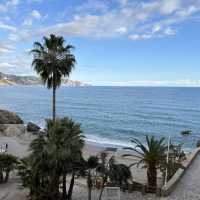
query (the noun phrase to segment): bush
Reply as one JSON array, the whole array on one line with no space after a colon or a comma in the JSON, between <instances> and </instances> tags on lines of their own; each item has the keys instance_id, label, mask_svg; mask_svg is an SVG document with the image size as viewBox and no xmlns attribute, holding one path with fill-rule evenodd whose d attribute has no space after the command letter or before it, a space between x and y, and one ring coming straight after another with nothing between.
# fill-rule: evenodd
<instances>
[{"instance_id":1,"label":"bush","mask_svg":"<svg viewBox=\"0 0 200 200\"><path fill-rule=\"evenodd\" d=\"M10 173L12 170L16 169L18 162L18 161L17 157L14 156L10 154L6 154L2 153L4 154L0 154L0 183L4 183L8 181Z\"/></svg>"},{"instance_id":2,"label":"bush","mask_svg":"<svg viewBox=\"0 0 200 200\"><path fill-rule=\"evenodd\" d=\"M200 146L200 140L198 140L196 144L196 147L199 148Z\"/></svg>"}]
</instances>

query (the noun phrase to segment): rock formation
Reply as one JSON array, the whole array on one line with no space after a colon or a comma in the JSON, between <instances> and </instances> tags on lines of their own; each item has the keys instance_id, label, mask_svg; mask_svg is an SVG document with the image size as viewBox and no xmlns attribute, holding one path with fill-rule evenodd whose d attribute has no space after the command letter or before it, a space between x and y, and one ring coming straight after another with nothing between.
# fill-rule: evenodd
<instances>
[{"instance_id":1,"label":"rock formation","mask_svg":"<svg viewBox=\"0 0 200 200\"><path fill-rule=\"evenodd\" d=\"M5 110L0 110L0 124L22 124L24 123L22 119L15 113Z\"/></svg>"},{"instance_id":2,"label":"rock formation","mask_svg":"<svg viewBox=\"0 0 200 200\"><path fill-rule=\"evenodd\" d=\"M27 125L27 131L30 132L39 132L41 128L37 125L31 122L30 121Z\"/></svg>"}]
</instances>

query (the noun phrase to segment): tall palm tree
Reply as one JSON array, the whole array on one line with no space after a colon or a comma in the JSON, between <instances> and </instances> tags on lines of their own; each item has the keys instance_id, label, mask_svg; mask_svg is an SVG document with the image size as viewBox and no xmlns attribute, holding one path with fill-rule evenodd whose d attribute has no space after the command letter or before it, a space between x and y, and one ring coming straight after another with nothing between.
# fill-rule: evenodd
<instances>
[{"instance_id":1,"label":"tall palm tree","mask_svg":"<svg viewBox=\"0 0 200 200\"><path fill-rule=\"evenodd\" d=\"M149 137L150 136L146 136L146 143L145 145L137 139L133 139L131 142L136 146L133 148L126 148L124 149L133 150L134 152L134 154L127 154L123 155L124 157L128 156L132 156L137 158L140 160L136 163L134 163L131 165L138 164L143 164L143 167L147 168L147 174L148 184L148 188L152 190L155 190L157 186L157 170L162 164L166 157L166 155L165 153L167 148L165 142L165 138L162 138L158 140L153 136Z\"/></svg>"},{"instance_id":2,"label":"tall palm tree","mask_svg":"<svg viewBox=\"0 0 200 200\"><path fill-rule=\"evenodd\" d=\"M70 45L65 45L65 41L63 37L57 36L51 34L50 37L44 37L43 39L43 43L37 42L34 43L34 47L31 51L32 55L33 53L33 58L32 65L34 69L39 75L41 77L42 81L47 87L49 89L53 89L52 109L53 121L55 121L56 115L56 90L61 84L63 76L64 77L69 77L70 74L75 65L76 62L75 57L71 52L71 51L74 47Z\"/></svg>"}]
</instances>

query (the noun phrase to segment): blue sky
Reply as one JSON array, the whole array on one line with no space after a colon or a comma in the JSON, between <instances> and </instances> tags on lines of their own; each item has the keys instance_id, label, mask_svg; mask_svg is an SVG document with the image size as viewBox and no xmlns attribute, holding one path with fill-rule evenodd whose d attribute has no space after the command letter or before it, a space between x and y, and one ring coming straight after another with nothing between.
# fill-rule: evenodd
<instances>
[{"instance_id":1,"label":"blue sky","mask_svg":"<svg viewBox=\"0 0 200 200\"><path fill-rule=\"evenodd\" d=\"M200 86L200 0L66 0L0 0L0 71L10 73L24 75L32 75L34 73L30 66L32 58L27 52L33 47L33 41L42 41L43 35L47 36L51 33L64 36L66 43L73 44L76 48L74 52L77 59L76 69L72 73L71 79L84 81L96 85L146 85Z\"/></svg>"}]
</instances>

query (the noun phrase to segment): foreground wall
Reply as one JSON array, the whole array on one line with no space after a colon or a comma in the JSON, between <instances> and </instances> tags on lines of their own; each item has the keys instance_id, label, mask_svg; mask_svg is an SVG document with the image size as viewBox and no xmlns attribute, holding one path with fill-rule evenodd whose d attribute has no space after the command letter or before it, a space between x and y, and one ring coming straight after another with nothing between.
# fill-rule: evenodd
<instances>
[{"instance_id":1,"label":"foreground wall","mask_svg":"<svg viewBox=\"0 0 200 200\"><path fill-rule=\"evenodd\" d=\"M200 152L200 148L195 149L188 157L187 160L184 161L183 164L182 163L184 169L181 168L177 170L177 171L174 175L167 183L167 185L162 187L161 190L161 194L162 196L166 196L170 195L172 191L176 188L176 186L181 179L182 177L186 172L196 157Z\"/></svg>"}]
</instances>

